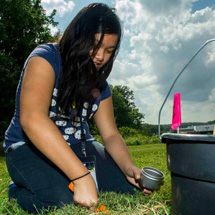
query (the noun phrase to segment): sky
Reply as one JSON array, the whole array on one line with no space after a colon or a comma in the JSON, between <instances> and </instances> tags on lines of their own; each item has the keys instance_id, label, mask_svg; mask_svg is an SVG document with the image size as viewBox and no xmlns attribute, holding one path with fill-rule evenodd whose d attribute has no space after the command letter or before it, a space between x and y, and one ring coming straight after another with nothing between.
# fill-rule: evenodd
<instances>
[{"instance_id":1,"label":"sky","mask_svg":"<svg viewBox=\"0 0 215 215\"><path fill-rule=\"evenodd\" d=\"M105 3L117 9L117 14L123 23L124 33L119 55L116 58L112 72L108 79L109 84L116 85L124 85L129 87L134 93L135 103L140 112L145 115L144 123L157 124L159 111L170 88L176 77L196 52L206 41L215 38L215 0L152 0L148 1L140 0L105 0L97 2ZM181 96L181 112L182 122L205 122L215 120L215 41L207 44L180 76L172 90L161 112L160 124L171 124L172 120L173 98L175 93L180 92ZM88 4L95 2L91 0L75 0L71 1L67 0L41 0L42 4L48 15L54 9L58 10L54 20L59 22L58 28L52 28L53 33L59 29L62 33L74 17L82 8Z\"/></svg>"}]
</instances>

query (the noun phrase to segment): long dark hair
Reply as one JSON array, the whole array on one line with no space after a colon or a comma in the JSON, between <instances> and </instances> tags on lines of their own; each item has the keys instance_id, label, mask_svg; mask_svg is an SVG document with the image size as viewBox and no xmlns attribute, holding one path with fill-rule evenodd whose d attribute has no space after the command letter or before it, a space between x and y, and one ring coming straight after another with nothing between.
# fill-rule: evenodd
<instances>
[{"instance_id":1,"label":"long dark hair","mask_svg":"<svg viewBox=\"0 0 215 215\"><path fill-rule=\"evenodd\" d=\"M59 50L62 60L62 70L59 78L58 87L57 110L60 108L62 114L69 114L74 103L75 105L75 113L74 118L79 112L84 102L89 102L88 115L89 116L91 107L94 99L92 94L92 90L96 89L101 91L102 86L112 70L113 62L118 52L122 35L121 28L121 24L119 19L115 13L115 9L112 9L105 4L95 3L85 7L79 12L66 29L59 43ZM118 34L118 39L115 50L113 52L108 62L98 71L97 70L89 53L93 48L93 56L101 45L104 34ZM100 41L95 44L95 34L101 33Z\"/></svg>"}]
</instances>

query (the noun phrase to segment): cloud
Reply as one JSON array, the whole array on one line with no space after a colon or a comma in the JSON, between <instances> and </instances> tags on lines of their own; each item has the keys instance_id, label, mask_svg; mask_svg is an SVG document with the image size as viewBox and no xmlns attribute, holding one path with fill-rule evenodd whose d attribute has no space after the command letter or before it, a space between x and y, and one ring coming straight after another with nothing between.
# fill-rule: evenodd
<instances>
[{"instance_id":1,"label":"cloud","mask_svg":"<svg viewBox=\"0 0 215 215\"><path fill-rule=\"evenodd\" d=\"M215 102L215 89L214 87L211 91L211 92L208 98L209 98L210 101Z\"/></svg>"},{"instance_id":2,"label":"cloud","mask_svg":"<svg viewBox=\"0 0 215 215\"><path fill-rule=\"evenodd\" d=\"M55 9L57 10L57 14L61 17L63 17L65 14L66 13L73 10L75 6L75 3L72 1L68 1L68 2L64 0L42 0L41 3L44 9L46 10L47 14L49 14Z\"/></svg>"},{"instance_id":3,"label":"cloud","mask_svg":"<svg viewBox=\"0 0 215 215\"><path fill-rule=\"evenodd\" d=\"M132 76L136 76L141 73L140 69L137 64L130 62L122 61L116 60L114 64L114 70L118 72L112 73L112 78L114 78L118 79L123 77L124 78L128 78Z\"/></svg>"},{"instance_id":4,"label":"cloud","mask_svg":"<svg viewBox=\"0 0 215 215\"><path fill-rule=\"evenodd\" d=\"M161 0L146 1L138 0L138 1L142 6L147 11L151 14L153 15L162 14L168 14L172 13L172 14L177 12L182 11L187 8L191 8L193 2L198 1L196 0L176 0L172 1L166 0L159 1Z\"/></svg>"},{"instance_id":5,"label":"cloud","mask_svg":"<svg viewBox=\"0 0 215 215\"><path fill-rule=\"evenodd\" d=\"M122 20L125 29L124 40L129 41L124 47L122 44L121 53L117 59L110 78L110 83L122 83L132 88L135 92L135 96L138 107L145 113L147 123L157 123L157 116L161 105L171 85L178 74L204 42L214 37L215 33L215 10L207 7L192 13L192 8L193 0L162 1L116 0L117 13ZM208 44L193 61L180 77L174 87L163 109L164 123L171 121L173 93L181 92L181 97L186 105L183 107L188 107L192 103L192 111L185 110L185 114L184 121L198 119L197 115L201 114L201 119L206 118L210 115L212 119L214 114L210 111L214 110L210 105L214 100L210 99L211 91L214 87L215 49L215 43ZM208 108L208 111L202 111Z\"/></svg>"},{"instance_id":6,"label":"cloud","mask_svg":"<svg viewBox=\"0 0 215 215\"><path fill-rule=\"evenodd\" d=\"M49 25L49 29L50 29L52 35L54 35L58 32L58 28L56 27L51 26L53 25Z\"/></svg>"},{"instance_id":7,"label":"cloud","mask_svg":"<svg viewBox=\"0 0 215 215\"><path fill-rule=\"evenodd\" d=\"M214 43L209 45L211 46L209 46L207 51L203 59L205 63L205 66L208 68L213 68L214 70L215 66L215 38L214 41L210 42L212 43L212 42Z\"/></svg>"}]
</instances>

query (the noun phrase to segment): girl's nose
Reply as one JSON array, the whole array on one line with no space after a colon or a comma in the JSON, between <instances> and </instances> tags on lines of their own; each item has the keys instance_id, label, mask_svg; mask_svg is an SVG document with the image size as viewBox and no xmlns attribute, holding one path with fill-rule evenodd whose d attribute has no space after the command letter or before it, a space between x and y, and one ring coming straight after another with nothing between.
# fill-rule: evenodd
<instances>
[{"instance_id":1,"label":"girl's nose","mask_svg":"<svg viewBox=\"0 0 215 215\"><path fill-rule=\"evenodd\" d=\"M95 56L96 59L100 61L103 61L104 59L104 50L103 50L100 48L97 52Z\"/></svg>"}]
</instances>

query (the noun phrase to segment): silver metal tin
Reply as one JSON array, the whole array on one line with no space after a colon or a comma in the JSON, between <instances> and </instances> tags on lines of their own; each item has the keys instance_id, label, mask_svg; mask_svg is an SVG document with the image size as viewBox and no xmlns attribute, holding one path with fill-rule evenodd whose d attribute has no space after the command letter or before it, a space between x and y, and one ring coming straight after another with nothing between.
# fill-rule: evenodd
<instances>
[{"instance_id":1,"label":"silver metal tin","mask_svg":"<svg viewBox=\"0 0 215 215\"><path fill-rule=\"evenodd\" d=\"M161 185L163 184L164 174L164 173L157 169L152 167L144 167L142 170L141 178L140 178L139 182L142 186L148 188L146 189L155 190L159 190Z\"/></svg>"}]
</instances>

